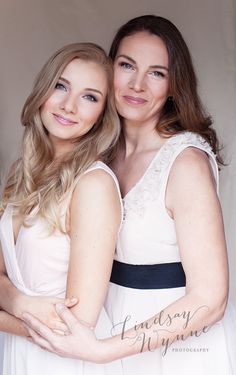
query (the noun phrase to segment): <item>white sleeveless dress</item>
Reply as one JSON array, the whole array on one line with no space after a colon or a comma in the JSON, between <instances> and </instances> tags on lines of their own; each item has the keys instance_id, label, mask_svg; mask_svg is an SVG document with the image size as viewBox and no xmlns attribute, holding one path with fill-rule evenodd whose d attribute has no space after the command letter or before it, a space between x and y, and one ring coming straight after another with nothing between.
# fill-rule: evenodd
<instances>
[{"instance_id":1,"label":"white sleeveless dress","mask_svg":"<svg viewBox=\"0 0 236 375\"><path fill-rule=\"evenodd\" d=\"M15 245L14 240L12 221L12 209L9 205L3 215L0 222L0 236L4 258L9 278L17 288L28 295L39 296L52 296L65 297L68 265L70 250L70 241L69 236L58 232L50 236L45 236L45 222L37 218L33 226L27 228L22 226ZM116 361L109 364L101 365L68 358L63 358L47 351L30 342L25 338L10 334L5 335L3 375L104 375L111 374L118 375L122 374L120 361ZM96 328L96 333L98 337L107 337L110 335L111 323L103 307ZM118 193L121 201L118 183L116 178L112 171L102 162L95 162L85 173L93 170L100 169L104 170L111 175L116 184ZM69 204L65 204L65 214Z\"/></svg>"},{"instance_id":2,"label":"white sleeveless dress","mask_svg":"<svg viewBox=\"0 0 236 375\"><path fill-rule=\"evenodd\" d=\"M116 260L125 263L138 265L180 262L180 254L178 246L174 222L167 213L165 206L165 192L170 170L177 156L188 147L195 147L206 152L209 157L218 190L218 170L214 155L209 145L200 136L190 132L185 132L168 138L158 152L142 177L123 199L124 205L124 221L119 236L116 254ZM164 347L153 352L145 352L122 360L123 375L236 375L236 313L232 306L228 306L223 320L214 325L207 333L203 333L200 337L190 337L183 341L178 341L171 345L165 354ZM126 330L156 314L185 294L185 287L165 289L134 289L110 283L106 304L106 308L114 327L113 334L120 333L124 327L123 323L128 316L125 327ZM130 343L132 346L132 339L128 339Z\"/></svg>"}]
</instances>

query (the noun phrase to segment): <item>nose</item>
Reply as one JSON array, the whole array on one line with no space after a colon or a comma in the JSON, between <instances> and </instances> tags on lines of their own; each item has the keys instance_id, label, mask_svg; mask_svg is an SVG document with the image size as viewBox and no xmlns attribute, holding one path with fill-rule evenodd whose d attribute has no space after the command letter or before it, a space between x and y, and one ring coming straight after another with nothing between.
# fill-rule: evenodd
<instances>
[{"instance_id":1,"label":"nose","mask_svg":"<svg viewBox=\"0 0 236 375\"><path fill-rule=\"evenodd\" d=\"M66 112L67 113L77 113L77 98L76 98L71 94L69 94L61 103L60 108Z\"/></svg>"},{"instance_id":2,"label":"nose","mask_svg":"<svg viewBox=\"0 0 236 375\"><path fill-rule=\"evenodd\" d=\"M144 91L145 87L145 77L142 73L136 72L132 75L131 81L130 79L129 87L135 91L138 92Z\"/></svg>"}]
</instances>

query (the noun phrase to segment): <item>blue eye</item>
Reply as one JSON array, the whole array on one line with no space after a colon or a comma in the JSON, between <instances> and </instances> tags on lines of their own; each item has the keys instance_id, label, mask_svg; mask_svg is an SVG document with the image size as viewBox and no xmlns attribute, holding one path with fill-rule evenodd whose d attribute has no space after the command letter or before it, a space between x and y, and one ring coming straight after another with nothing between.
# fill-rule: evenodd
<instances>
[{"instance_id":1,"label":"blue eye","mask_svg":"<svg viewBox=\"0 0 236 375\"><path fill-rule=\"evenodd\" d=\"M130 63L124 62L120 62L119 64L122 68L130 70L133 70L134 68Z\"/></svg>"},{"instance_id":2,"label":"blue eye","mask_svg":"<svg viewBox=\"0 0 236 375\"><path fill-rule=\"evenodd\" d=\"M63 84L58 82L55 86L55 90L56 89L67 91L67 89L66 88L64 84L63 86Z\"/></svg>"},{"instance_id":3,"label":"blue eye","mask_svg":"<svg viewBox=\"0 0 236 375\"><path fill-rule=\"evenodd\" d=\"M93 95L89 94L87 94L82 97L86 99L87 99L92 102L97 102L97 98Z\"/></svg>"},{"instance_id":4,"label":"blue eye","mask_svg":"<svg viewBox=\"0 0 236 375\"><path fill-rule=\"evenodd\" d=\"M151 76L152 75L155 77L161 77L161 78L165 77L165 74L159 71L155 71L151 72Z\"/></svg>"}]
</instances>

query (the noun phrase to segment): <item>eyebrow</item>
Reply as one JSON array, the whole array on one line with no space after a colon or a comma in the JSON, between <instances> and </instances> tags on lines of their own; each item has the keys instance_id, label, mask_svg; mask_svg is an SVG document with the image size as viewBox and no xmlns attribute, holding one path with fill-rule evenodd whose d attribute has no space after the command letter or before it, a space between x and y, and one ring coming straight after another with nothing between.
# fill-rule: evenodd
<instances>
[{"instance_id":1,"label":"eyebrow","mask_svg":"<svg viewBox=\"0 0 236 375\"><path fill-rule=\"evenodd\" d=\"M90 91L95 92L101 95L102 97L103 95L104 94L100 91L94 88L86 88L83 90L87 91ZM60 78L59 76L59 80L60 80L68 84L69 85L71 85L70 81L65 78L61 76Z\"/></svg>"},{"instance_id":2,"label":"eyebrow","mask_svg":"<svg viewBox=\"0 0 236 375\"><path fill-rule=\"evenodd\" d=\"M124 58L128 60L134 64L136 64L136 61L130 57L126 55L120 54L122 55L118 55L117 58L117 59L120 58ZM160 65L151 65L150 68L155 69L163 69L167 71L168 73L169 69L167 67Z\"/></svg>"},{"instance_id":3,"label":"eyebrow","mask_svg":"<svg viewBox=\"0 0 236 375\"><path fill-rule=\"evenodd\" d=\"M92 91L98 93L102 96L103 96L103 93L100 91L96 89L92 88L85 88L86 91Z\"/></svg>"}]
</instances>

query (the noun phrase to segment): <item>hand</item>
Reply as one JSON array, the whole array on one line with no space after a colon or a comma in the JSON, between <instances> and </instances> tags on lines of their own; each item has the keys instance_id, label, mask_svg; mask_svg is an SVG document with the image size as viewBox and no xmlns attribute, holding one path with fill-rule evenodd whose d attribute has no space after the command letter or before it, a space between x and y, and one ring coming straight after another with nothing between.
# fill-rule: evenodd
<instances>
[{"instance_id":1,"label":"hand","mask_svg":"<svg viewBox=\"0 0 236 375\"><path fill-rule=\"evenodd\" d=\"M41 347L60 356L74 358L92 362L101 363L106 362L105 357L105 353L103 340L98 340L95 335L92 329L81 323L65 305L59 303L56 307L58 314L66 324L70 332L70 334L63 336L58 335L49 328L43 324L38 319L27 313L23 313L23 319L26 324L24 325L28 331L31 338L30 340Z\"/></svg>"},{"instance_id":2,"label":"hand","mask_svg":"<svg viewBox=\"0 0 236 375\"><path fill-rule=\"evenodd\" d=\"M66 300L59 298L55 297L37 296L30 296L24 295L18 302L18 318L22 319L23 312L28 312L34 316L48 327L59 334L63 334L68 333L68 328L66 324L62 321L55 308L56 303L65 303L67 307L71 307L75 305L79 301L76 299L66 299Z\"/></svg>"}]
</instances>

